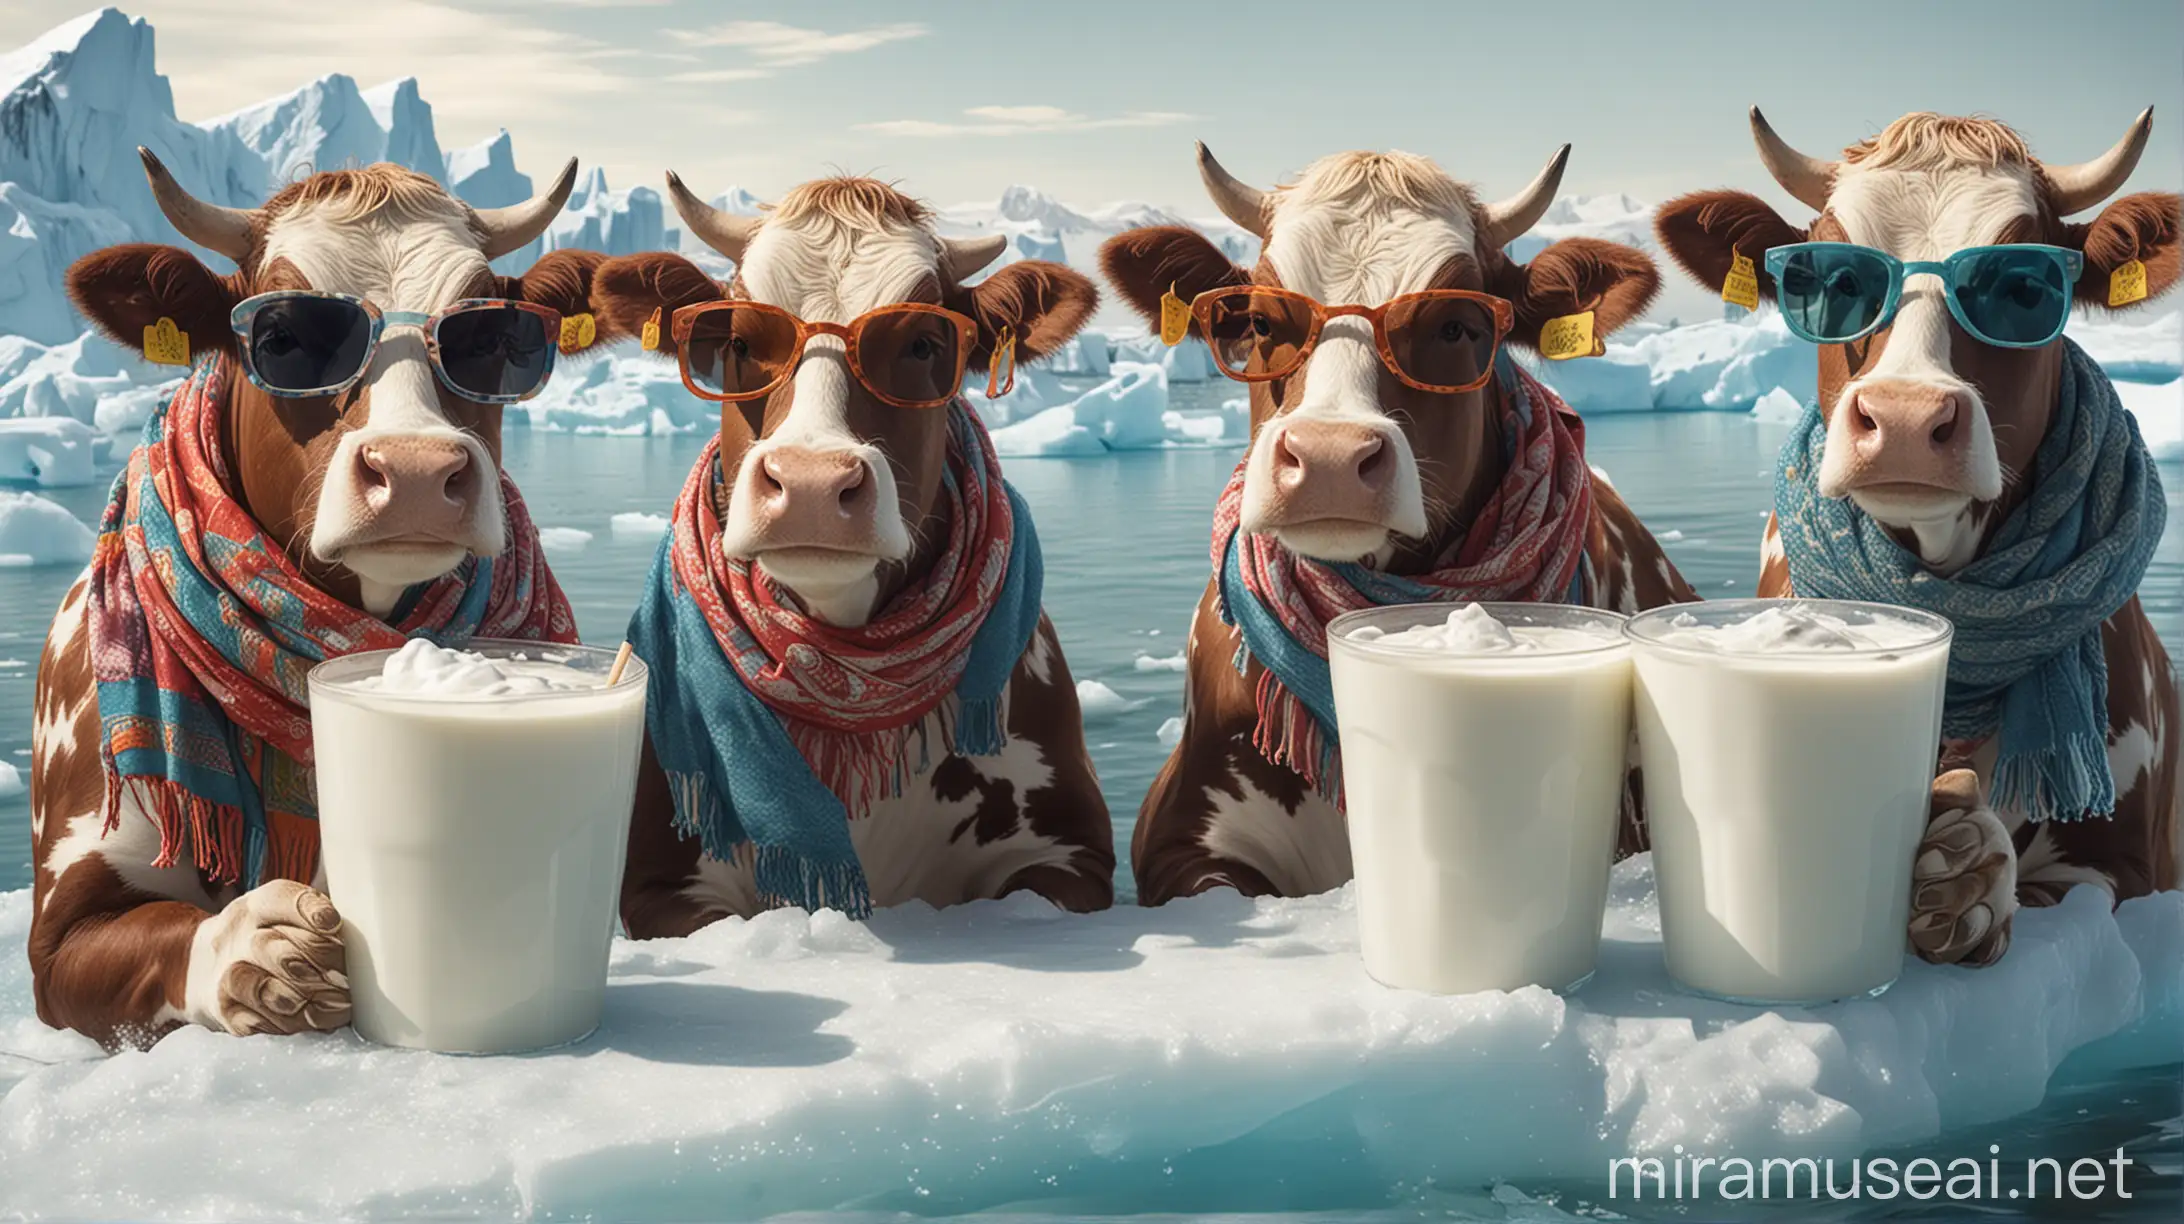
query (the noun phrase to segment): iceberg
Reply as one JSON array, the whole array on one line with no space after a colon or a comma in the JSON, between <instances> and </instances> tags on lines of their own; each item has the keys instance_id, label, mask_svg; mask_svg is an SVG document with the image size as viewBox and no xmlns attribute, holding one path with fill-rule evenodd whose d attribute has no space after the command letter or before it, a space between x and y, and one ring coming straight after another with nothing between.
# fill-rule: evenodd
<instances>
[{"instance_id":1,"label":"iceberg","mask_svg":"<svg viewBox=\"0 0 2184 1224\"><path fill-rule=\"evenodd\" d=\"M562 362L543 391L520 406L523 412L506 414L506 420L545 430L587 434L642 435L676 433L718 426L718 406L692 396L682 382L677 364L626 345L602 354Z\"/></svg>"},{"instance_id":2,"label":"iceberg","mask_svg":"<svg viewBox=\"0 0 2184 1224\"><path fill-rule=\"evenodd\" d=\"M1583 416L1611 413L1651 411L1654 406L1653 373L1645 355L1630 347L1610 345L1604 355L1552 362L1526 357L1524 362L1530 370Z\"/></svg>"},{"instance_id":3,"label":"iceberg","mask_svg":"<svg viewBox=\"0 0 2184 1224\"><path fill-rule=\"evenodd\" d=\"M2114 384L2122 403L2137 421L2142 439L2156 460L2184 460L2184 380L2173 380L2159 385L2119 380Z\"/></svg>"},{"instance_id":4,"label":"iceberg","mask_svg":"<svg viewBox=\"0 0 2184 1224\"><path fill-rule=\"evenodd\" d=\"M0 567L85 564L91 555L96 538L92 528L59 504L32 493L0 490Z\"/></svg>"},{"instance_id":5,"label":"iceberg","mask_svg":"<svg viewBox=\"0 0 2184 1224\"><path fill-rule=\"evenodd\" d=\"M577 1045L524 1057L469 1059L374 1047L351 1034L246 1039L183 1028L147 1051L110 1057L35 1020L23 957L0 959L0 1210L7 1216L330 1219L402 1214L683 1219L856 1208L880 1214L964 1213L1037 1201L1086 1215L1247 1205L1269 1163L1334 1206L1379 1207L1425 1184L1603 1184L1609 1160L1626 1156L1840 1157L1918 1143L2038 1106L2062 1066L2149 1067L2184 1058L2184 893L2138 898L2112 911L2104 893L2081 887L2056 907L2020 912L2008 957L1983 971L1910 964L1880 999L1770 1011L1698 1000L1673 991L1663 973L1648 859L1616 867L1600 973L1573 997L1536 989L1440 997L1383 988L1363 972L1350 889L1289 901L1213 893L1154 908L1069 916L1028 894L936 912L915 902L856 924L833 912L782 911L718 923L686 939L615 943L602 1029ZM20 947L28 932L29 894L0 894L0 944Z\"/></svg>"},{"instance_id":6,"label":"iceberg","mask_svg":"<svg viewBox=\"0 0 2184 1224\"><path fill-rule=\"evenodd\" d=\"M595 251L609 255L626 255L666 248L666 235L661 194L649 187L637 186L621 191L610 191L603 168L594 167L577 182L562 212L550 225L544 237L544 250L571 248Z\"/></svg>"},{"instance_id":7,"label":"iceberg","mask_svg":"<svg viewBox=\"0 0 2184 1224\"><path fill-rule=\"evenodd\" d=\"M45 487L72 487L93 484L97 480L93 430L82 422L66 416L0 417L0 481L27 483Z\"/></svg>"},{"instance_id":8,"label":"iceberg","mask_svg":"<svg viewBox=\"0 0 2184 1224\"><path fill-rule=\"evenodd\" d=\"M991 431L997 452L1003 456L1054 457L1094 455L1116 450L1158 449L1177 441L1192 441L1188 436L1177 436L1169 427L1167 375L1161 366L1119 361L1111 366L1110 378L1065 402Z\"/></svg>"}]
</instances>

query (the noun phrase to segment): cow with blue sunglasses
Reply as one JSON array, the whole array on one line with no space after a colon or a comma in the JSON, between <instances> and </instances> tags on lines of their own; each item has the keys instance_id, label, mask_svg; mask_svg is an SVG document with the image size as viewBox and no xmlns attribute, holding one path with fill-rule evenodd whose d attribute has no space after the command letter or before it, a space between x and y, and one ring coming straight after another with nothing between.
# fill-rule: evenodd
<instances>
[{"instance_id":1,"label":"cow with blue sunglasses","mask_svg":"<svg viewBox=\"0 0 2184 1224\"><path fill-rule=\"evenodd\" d=\"M1763 162L1787 193L1821 214L1801 232L1752 194L1700 192L1664 204L1655 223L1664 247L1701 283L1771 298L1792 333L1820 347L1817 396L1777 462L1777 503L1764 540L1760 595L1879 599L1947 614L1957 627L1929 824L1915 867L1911 944L1927 960L1985 965L2005 953L2015 907L2053 903L2081 882L2105 887L2116 900L2180 886L2179 714L2177 677L2136 596L2165 515L2159 474L2101 369L2062 334L2072 305L2123 309L2168 290L2179 274L2180 197L2146 192L2114 200L2088 223L2065 220L2104 202L2131 174L2151 133L2150 109L2107 154L2078 166L2039 163L2014 131L1994 120L1910 114L1828 162L1790 148L1754 108L1749 116Z\"/></svg>"}]
</instances>

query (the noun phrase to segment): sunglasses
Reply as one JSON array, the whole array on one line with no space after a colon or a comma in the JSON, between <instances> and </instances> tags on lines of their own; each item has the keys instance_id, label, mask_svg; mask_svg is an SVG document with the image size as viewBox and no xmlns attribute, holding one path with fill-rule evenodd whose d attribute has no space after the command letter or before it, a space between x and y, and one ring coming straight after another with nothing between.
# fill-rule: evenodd
<instances>
[{"instance_id":1,"label":"sunglasses","mask_svg":"<svg viewBox=\"0 0 2184 1224\"><path fill-rule=\"evenodd\" d=\"M230 317L246 373L254 385L272 395L291 398L335 396L349 389L363 376L387 326L416 326L423 332L429 360L439 381L457 396L480 403L498 404L525 401L544 387L554 367L561 321L559 311L532 303L499 299L463 299L435 313L383 312L373 304L350 295L307 290L288 290L257 295L236 305Z\"/></svg>"},{"instance_id":2,"label":"sunglasses","mask_svg":"<svg viewBox=\"0 0 2184 1224\"><path fill-rule=\"evenodd\" d=\"M879 307L845 324L806 321L781 308L751 301L729 300L682 307L671 319L684 383L693 394L712 401L741 402L769 396L795 373L808 340L825 335L843 340L851 375L880 401L896 408L923 409L942 407L958 396L979 328L972 319L944 307L922 303L900 303Z\"/></svg>"},{"instance_id":3,"label":"sunglasses","mask_svg":"<svg viewBox=\"0 0 2184 1224\"><path fill-rule=\"evenodd\" d=\"M1859 340L1889 325L1897 313L1907 276L1928 273L1942 280L1948 311L1969 334L1990 345L2014 348L2042 347L2056 340L2067 323L2073 286L2082 274L2084 259L2079 251L2038 244L1989 245L1964 249L1941 261L1902 262L1883 251L1847 243L1809 242L1773 248L1766 253L1765 266L1776 282L1778 303L1792 333L1819 345Z\"/></svg>"},{"instance_id":4,"label":"sunglasses","mask_svg":"<svg viewBox=\"0 0 2184 1224\"><path fill-rule=\"evenodd\" d=\"M1497 350L1513 325L1513 307L1505 299L1467 290L1435 290L1399 296L1380 306L1326 306L1305 295L1269 286L1237 286L1200 293L1189 307L1223 375L1247 383L1272 381L1293 373L1313 351L1328 320L1355 316L1369 321L1381 362L1398 380L1415 389L1433 393L1460 393L1478 389L1490 379Z\"/></svg>"}]
</instances>

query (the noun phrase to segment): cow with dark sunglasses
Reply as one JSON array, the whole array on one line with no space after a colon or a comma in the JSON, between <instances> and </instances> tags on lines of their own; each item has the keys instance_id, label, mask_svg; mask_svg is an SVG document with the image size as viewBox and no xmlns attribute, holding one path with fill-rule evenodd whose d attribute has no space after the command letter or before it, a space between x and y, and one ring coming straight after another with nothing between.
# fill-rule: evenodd
<instances>
[{"instance_id":1,"label":"cow with dark sunglasses","mask_svg":"<svg viewBox=\"0 0 2184 1224\"><path fill-rule=\"evenodd\" d=\"M722 403L717 462L693 474L713 484L707 507L676 509L706 519L705 565L766 606L768 623L804 625L798 674L841 678L845 705L889 684L877 671L916 647L873 638L906 620L905 599L920 599L951 540L959 453L985 436L959 395L966 372L1037 360L1062 346L1093 312L1097 291L1087 278L1061 265L1027 259L966 284L1001 253L1004 238L944 239L924 205L875 180L841 176L802 184L758 217L730 216L703 203L670 174L669 194L690 231L737 265L725 285L673 253L610 259L596 276L595 297L612 338L634 338L680 364L689 391ZM924 746L876 771L888 777L860 800L806 748L811 770L835 796L800 807L789 819L844 826L860 878L854 896L762 888L756 838L699 838L676 805L685 785L663 769L658 723L648 741L631 831L622 907L626 927L636 938L682 935L728 915L747 916L780 903L827 904L854 912L919 899L938 907L1027 890L1077 912L1112 904L1113 834L1084 740L1079 700L1052 625L1038 614L1004 683L999 751L956 751L942 708L881 725ZM801 747L827 734L777 694L762 715L792 727ZM722 757L759 750L706 729L691 733ZM696 681L655 668L657 693ZM833 654L813 641L856 641L861 657Z\"/></svg>"},{"instance_id":2,"label":"cow with dark sunglasses","mask_svg":"<svg viewBox=\"0 0 2184 1224\"><path fill-rule=\"evenodd\" d=\"M2149 139L2150 110L2104 155L2076 166L2038 162L2015 131L1988 119L1909 114L1830 162L1789 147L1754 107L1749 118L1761 158L1780 186L1820 215L1801 230L1753 195L1725 190L1688 194L1661 207L1656 226L1663 244L1692 276L1712 288L1749 260L1759 293L1780 303L1792 330L1820 345L1817 397L1824 448L1814 471L1803 474L1819 498L1843 500L1943 579L1973 566L2046 474L2040 463L2068 362L2060 335L2070 306L2124 308L2168 290L2179 274L2180 197L2149 192L2116 199L2084 223L2064 219L2099 205L2125 183ZM2113 816L2037 818L2015 801L1991 808L2001 734L1944 741L1917 879L1910 941L1922 957L1943 962L1990 963L2005 952L2015 907L2054 903L2078 883L2096 883L2120 900L2180 883L2179 696L2170 660L2134 595L2099 625L2107 697L2102 729L2115 798ZM1762 546L1761 596L1805 594L1772 516Z\"/></svg>"},{"instance_id":3,"label":"cow with dark sunglasses","mask_svg":"<svg viewBox=\"0 0 2184 1224\"><path fill-rule=\"evenodd\" d=\"M1424 158L1397 152L1336 154L1310 165L1294 183L1265 192L1236 181L1200 145L1199 168L1210 196L1228 218L1265 241L1256 267L1239 267L1196 230L1163 226L1121 233L1102 248L1103 269L1123 297L1152 322L1189 305L1191 333L1207 340L1225 373L1250 383L1252 442L1241 472L1235 529L1312 566L1353 563L1404 578L1452 568L1478 522L1523 513L1500 493L1510 462L1516 373L1494 353L1502 342L1535 349L1551 321L1588 314L1593 336L1603 337L1642 312L1659 286L1651 260L1633 248L1590 239L1564 239L1519 265L1502 249L1536 223L1553 199L1569 151L1565 146L1528 187L1505 201L1486 203ZM1324 768L1316 778L1271 758L1263 698L1271 675L1223 616L1219 576L1201 599L1190 631L1183 735L1142 804L1131 856L1141 903L1153 904L1223 886L1252 894L1307 895L1342 885L1353 873L1344 817ZM1625 613L1696 597L1653 538L1603 477L1592 472L1577 597ZM1621 843L1626 853L1645 844L1636 786L1631 789Z\"/></svg>"},{"instance_id":4,"label":"cow with dark sunglasses","mask_svg":"<svg viewBox=\"0 0 2184 1224\"><path fill-rule=\"evenodd\" d=\"M561 317L583 314L595 255L557 251L517 278L494 274L487 262L534 240L562 207L574 178L573 160L546 193L508 208L471 209L432 180L391 164L309 175L253 210L218 207L191 196L149 152L142 154L151 190L182 236L235 262L235 273L215 274L186 249L145 243L110 247L78 259L66 278L75 305L118 342L196 365L189 387L207 387L207 467L179 474L192 481L224 472L223 504L239 505L256 534L306 586L366 624L396 619L403 595L505 547L507 527L499 468L501 404L536 391L550 369ZM92 654L102 624L120 656L146 625L96 613L90 572L69 590L51 627L38 673L32 759L34 909L29 950L40 1017L111 1043L149 1040L180 1023L239 1033L337 1028L349 1013L338 922L307 852L289 879L271 868L254 888L237 882L232 858L214 849L219 814L205 802L146 807L157 788L106 775L100 693L117 660ZM283 649L241 626L241 651L262 660ZM197 761L207 747L174 740L172 754ZM227 706L235 695L212 685L208 700Z\"/></svg>"}]
</instances>

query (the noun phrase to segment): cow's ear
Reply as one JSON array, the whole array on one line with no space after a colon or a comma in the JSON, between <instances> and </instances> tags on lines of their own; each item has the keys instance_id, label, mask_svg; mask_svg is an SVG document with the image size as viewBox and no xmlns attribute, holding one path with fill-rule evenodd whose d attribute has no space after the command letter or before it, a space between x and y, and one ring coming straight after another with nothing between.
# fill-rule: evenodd
<instances>
[{"instance_id":1,"label":"cow's ear","mask_svg":"<svg viewBox=\"0 0 2184 1224\"><path fill-rule=\"evenodd\" d=\"M238 300L233 282L208 270L193 254L172 246L124 243L85 255L70 266L65 278L67 290L77 309L117 343L141 353L147 328L156 327L161 319L171 319L193 354L213 351L233 355L235 345L229 317Z\"/></svg>"},{"instance_id":2,"label":"cow's ear","mask_svg":"<svg viewBox=\"0 0 2184 1224\"><path fill-rule=\"evenodd\" d=\"M1774 247L1805 241L1807 234L1790 226L1767 203L1747 193L1731 191L1710 191L1681 196L1662 205L1655 216L1655 230L1664 249L1702 286L1719 291L1739 254L1751 261L1762 295L1772 299L1775 285L1764 269L1764 254Z\"/></svg>"},{"instance_id":3,"label":"cow's ear","mask_svg":"<svg viewBox=\"0 0 2184 1224\"><path fill-rule=\"evenodd\" d=\"M1594 313L1593 334L1602 338L1641 314L1659 290L1659 275L1650 257L1632 247L1596 239L1572 238L1554 242L1523 266L1504 260L1490 270L1489 289L1510 301L1516 310L1510 341L1536 350L1542 329L1550 320L1589 311Z\"/></svg>"},{"instance_id":4,"label":"cow's ear","mask_svg":"<svg viewBox=\"0 0 2184 1224\"><path fill-rule=\"evenodd\" d=\"M1016 341L1016 360L1033 361L1054 353L1079 331L1097 307L1098 289L1088 277L1063 265L1043 260L1023 260L1003 267L975 285L959 291L967 296L968 313L979 325L979 338L968 365L971 370L986 370L1003 327L1010 329Z\"/></svg>"},{"instance_id":5,"label":"cow's ear","mask_svg":"<svg viewBox=\"0 0 2184 1224\"><path fill-rule=\"evenodd\" d=\"M591 303L604 340L641 339L645 324L656 317L659 325L657 351L662 357L674 357L676 350L670 319L680 307L723 299L726 291L700 268L681 256L663 251L607 259L596 268L591 280Z\"/></svg>"},{"instance_id":6,"label":"cow's ear","mask_svg":"<svg viewBox=\"0 0 2184 1224\"><path fill-rule=\"evenodd\" d=\"M2159 296L2176 283L2184 257L2180 257L2180 211L2184 211L2184 197L2171 193L2139 193L2113 200L2088 224L2069 225L2067 242L2084 252L2086 265L2075 290L2078 301L2106 308L2113 288L2123 288L2127 298L2136 291L2133 276L2119 283L2115 274L2135 260L2143 266L2143 295L2119 303L2119 309Z\"/></svg>"},{"instance_id":7,"label":"cow's ear","mask_svg":"<svg viewBox=\"0 0 2184 1224\"><path fill-rule=\"evenodd\" d=\"M1136 229L1120 233L1103 244L1098 253L1102 271L1120 296L1157 330L1160 325L1161 298L1171 290L1186 304L1200 294L1213 289L1250 283L1250 275L1203 235L1187 227L1165 226Z\"/></svg>"},{"instance_id":8,"label":"cow's ear","mask_svg":"<svg viewBox=\"0 0 2184 1224\"><path fill-rule=\"evenodd\" d=\"M592 284L597 270L607 257L594 252L577 250L556 250L543 256L520 276L500 278L502 297L538 304L557 310L566 321L587 314L597 315L591 299ZM603 324L593 327L593 344L581 344L579 331L565 329L561 351L567 354L593 347L608 338Z\"/></svg>"}]
</instances>

